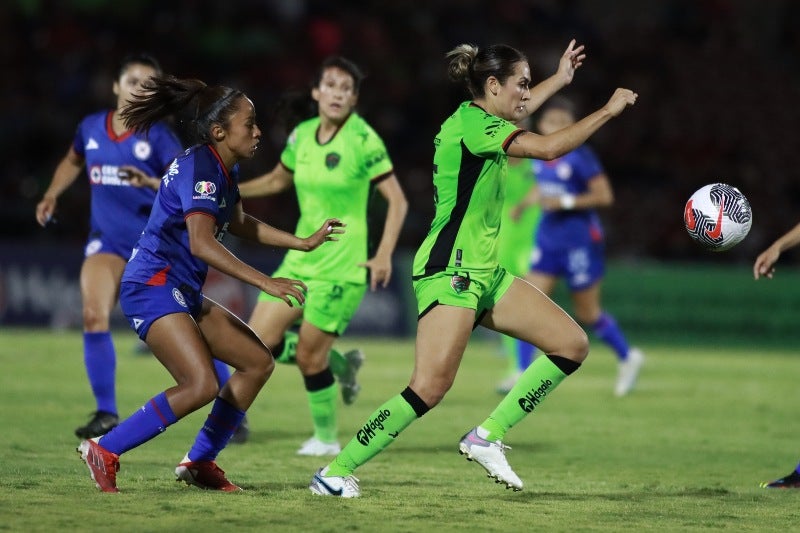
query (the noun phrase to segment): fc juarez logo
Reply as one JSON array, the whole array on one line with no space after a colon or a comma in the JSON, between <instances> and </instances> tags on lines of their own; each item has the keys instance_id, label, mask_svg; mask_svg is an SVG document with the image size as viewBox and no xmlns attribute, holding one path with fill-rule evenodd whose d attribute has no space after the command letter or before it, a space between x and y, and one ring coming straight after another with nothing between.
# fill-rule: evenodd
<instances>
[{"instance_id":1,"label":"fc juarez logo","mask_svg":"<svg viewBox=\"0 0 800 533\"><path fill-rule=\"evenodd\" d=\"M469 288L471 281L469 276L463 276L458 274L454 274L451 279L450 285L455 291L455 292L459 294Z\"/></svg>"},{"instance_id":2,"label":"fc juarez logo","mask_svg":"<svg viewBox=\"0 0 800 533\"><path fill-rule=\"evenodd\" d=\"M328 169L331 170L337 167L341 159L340 155L334 152L326 154L325 160L325 164Z\"/></svg>"},{"instance_id":3,"label":"fc juarez logo","mask_svg":"<svg viewBox=\"0 0 800 533\"><path fill-rule=\"evenodd\" d=\"M518 399L519 406L526 412L531 413L542 400L547 396L549 388L553 385L551 380L541 380L541 384L538 388L532 389L529 391L522 397Z\"/></svg>"}]
</instances>

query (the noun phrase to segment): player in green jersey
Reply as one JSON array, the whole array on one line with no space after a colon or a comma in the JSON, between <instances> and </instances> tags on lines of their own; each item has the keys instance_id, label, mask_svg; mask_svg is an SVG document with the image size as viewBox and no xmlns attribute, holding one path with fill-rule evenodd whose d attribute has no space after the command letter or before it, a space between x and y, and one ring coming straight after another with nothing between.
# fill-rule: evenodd
<instances>
[{"instance_id":1,"label":"player in green jersey","mask_svg":"<svg viewBox=\"0 0 800 533\"><path fill-rule=\"evenodd\" d=\"M336 248L303 255L288 253L274 275L303 280L309 288L303 307L289 307L281 300L262 293L250 319L250 325L281 362L296 362L303 376L314 427L314 435L300 446L299 455L334 455L340 451L337 435L337 389L334 376L339 377L344 403L352 403L359 388L354 377L363 360L363 354L357 350L342 354L333 349L334 342L346 329L367 289L369 271L370 290L388 286L392 272L392 256L407 210L407 201L393 170L393 165L381 138L355 110L363 74L357 65L342 57L330 57L323 62L310 92L316 104L316 115L296 125L290 135L279 161L271 172L239 185L244 198L274 194L294 185L300 209L298 229L319 225L320 217L338 217L348 228ZM381 240L373 257L367 257L367 208L373 187L385 198L388 206ZM289 330L299 321L298 333Z\"/></svg>"},{"instance_id":2,"label":"player in green jersey","mask_svg":"<svg viewBox=\"0 0 800 533\"><path fill-rule=\"evenodd\" d=\"M448 53L450 79L464 82L472 95L443 123L434 143L433 174L435 213L431 228L415 257L413 272L419 315L414 369L407 388L378 407L333 461L313 475L309 488L314 494L353 497L361 495L353 471L386 448L406 427L440 402L453 383L473 328L479 324L533 344L544 351L526 370L508 394L482 423L467 432L459 443L459 451L482 466L492 478L510 488L521 491L523 484L506 461L503 439L509 429L539 407L565 377L575 371L588 354L588 338L578 324L538 289L509 273L497 263L497 240L504 197L507 157L552 159L573 150L613 117L635 102L637 95L628 89L617 89L602 108L569 127L549 135L537 135L514 126L570 81L585 57L573 39L561 57L556 73L531 89L531 74L526 56L508 45L494 45L479 49L471 45L460 45Z\"/></svg>"}]
</instances>

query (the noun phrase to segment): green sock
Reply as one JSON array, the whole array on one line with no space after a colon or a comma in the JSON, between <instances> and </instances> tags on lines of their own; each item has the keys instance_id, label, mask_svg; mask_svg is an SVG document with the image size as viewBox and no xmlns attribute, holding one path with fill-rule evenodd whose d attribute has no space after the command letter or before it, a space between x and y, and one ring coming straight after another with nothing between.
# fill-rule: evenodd
<instances>
[{"instance_id":1,"label":"green sock","mask_svg":"<svg viewBox=\"0 0 800 533\"><path fill-rule=\"evenodd\" d=\"M331 349L329 353L329 364L331 371L334 375L338 377L342 375L347 369L348 364L346 360L342 354L335 349Z\"/></svg>"},{"instance_id":2,"label":"green sock","mask_svg":"<svg viewBox=\"0 0 800 533\"><path fill-rule=\"evenodd\" d=\"M293 331L286 331L284 335L284 346L280 354L276 357L276 361L283 364L296 364L296 352L299 335Z\"/></svg>"},{"instance_id":3,"label":"green sock","mask_svg":"<svg viewBox=\"0 0 800 533\"><path fill-rule=\"evenodd\" d=\"M518 370L517 366L516 349L516 339L510 336L501 334L500 336L503 353L506 358L508 368L506 373L510 376L516 374Z\"/></svg>"},{"instance_id":4,"label":"green sock","mask_svg":"<svg viewBox=\"0 0 800 533\"><path fill-rule=\"evenodd\" d=\"M399 394L387 401L371 414L367 421L340 453L329 465L327 475L336 476L348 476L358 467L364 464L384 449L408 426L418 418L412 406Z\"/></svg>"},{"instance_id":5,"label":"green sock","mask_svg":"<svg viewBox=\"0 0 800 533\"><path fill-rule=\"evenodd\" d=\"M485 421L479 425L489 431L487 439L491 441L502 440L508 430L537 408L545 399L565 378L566 374L555 365L549 357L545 356L536 358L530 366L523 373L515 385L497 406Z\"/></svg>"},{"instance_id":6,"label":"green sock","mask_svg":"<svg viewBox=\"0 0 800 533\"><path fill-rule=\"evenodd\" d=\"M311 415L314 427L314 436L321 441L328 443L337 442L337 405L338 387L334 384L325 388L307 393Z\"/></svg>"}]
</instances>

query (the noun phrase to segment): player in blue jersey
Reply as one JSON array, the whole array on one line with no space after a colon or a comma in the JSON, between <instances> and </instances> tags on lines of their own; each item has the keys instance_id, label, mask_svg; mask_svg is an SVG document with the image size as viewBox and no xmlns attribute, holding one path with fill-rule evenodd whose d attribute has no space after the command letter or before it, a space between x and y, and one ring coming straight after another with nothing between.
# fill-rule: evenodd
<instances>
[{"instance_id":1,"label":"player in blue jersey","mask_svg":"<svg viewBox=\"0 0 800 533\"><path fill-rule=\"evenodd\" d=\"M594 152L585 144L568 153L551 161L534 160L534 171L537 177L537 188L523 200L522 205L530 205L537 201L541 207L542 215L536 234L528 280L547 295L551 294L559 278L564 278L571 294L575 317L615 351L619 364L614 394L623 397L633 389L644 360L641 350L630 346L613 316L601 307L601 286L605 268L603 231L596 209L613 205L613 191L609 179ZM575 124L575 110L571 101L562 97L554 97L543 106L538 122L538 130L544 136Z\"/></svg>"},{"instance_id":2,"label":"player in blue jersey","mask_svg":"<svg viewBox=\"0 0 800 533\"><path fill-rule=\"evenodd\" d=\"M298 280L269 277L238 259L221 242L227 232L262 244L309 251L344 232L338 219L326 219L320 228L307 238L300 238L259 221L243 212L238 187L238 161L253 156L260 138L253 103L239 90L171 77L157 77L150 80L141 95L135 95L121 114L127 126L137 131L149 132L162 119L172 114L184 116L196 144L173 161L161 181L151 215L125 269L120 289L120 304L132 327L174 378L176 385L158 394L104 436L80 442L78 450L98 488L106 492L117 492L116 473L119 469L119 455L155 437L179 419L213 401L211 412L188 453L174 471L178 479L205 489L228 491L241 490L229 481L214 460L233 435L255 397L271 374L275 364L269 350L246 324L223 307L201 294L209 266L281 299L291 306L291 299L303 303L306 286ZM235 371L221 389L216 380L213 357L233 366Z\"/></svg>"},{"instance_id":3,"label":"player in blue jersey","mask_svg":"<svg viewBox=\"0 0 800 533\"><path fill-rule=\"evenodd\" d=\"M118 423L115 387L116 354L109 327L109 317L118 297L120 279L127 260L148 218L160 176L181 149L179 141L165 124L155 124L148 136L131 131L120 116L122 107L135 95L141 93L143 84L153 76L160 74L160 67L155 59L146 55L132 55L123 59L112 88L116 98L116 108L95 113L84 118L78 127L71 146L56 168L50 184L36 208L36 219L43 227L52 220L56 210L58 197L74 183L85 167L91 190L91 206L90 231L80 275L80 284L83 308L84 363L97 408L87 425L76 428L75 434L82 439L103 435Z\"/></svg>"},{"instance_id":4,"label":"player in blue jersey","mask_svg":"<svg viewBox=\"0 0 800 533\"><path fill-rule=\"evenodd\" d=\"M783 252L795 247L800 243L800 224L798 224L776 240L756 258L753 267L753 276L756 281L762 276L771 279L775 272L774 266ZM798 464L792 472L785 476L770 482L764 482L759 485L763 488L782 488L787 489L791 488L800 489L800 464Z\"/></svg>"}]
</instances>

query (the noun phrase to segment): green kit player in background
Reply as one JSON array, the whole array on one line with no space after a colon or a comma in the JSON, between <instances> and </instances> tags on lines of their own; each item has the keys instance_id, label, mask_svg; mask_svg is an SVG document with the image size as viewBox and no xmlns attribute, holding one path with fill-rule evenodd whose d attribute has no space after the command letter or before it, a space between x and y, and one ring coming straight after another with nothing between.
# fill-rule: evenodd
<instances>
[{"instance_id":1,"label":"green kit player in background","mask_svg":"<svg viewBox=\"0 0 800 533\"><path fill-rule=\"evenodd\" d=\"M301 445L298 455L334 455L340 451L337 433L337 391L335 376L339 379L344 404L352 403L359 389L355 377L364 357L358 349L342 354L332 348L336 338L343 334L367 290L368 274L370 290L388 286L392 271L392 257L407 211L407 201L393 170L392 162L381 138L355 110L363 75L359 67L347 59L335 55L323 61L310 92L314 116L297 124L290 135L278 163L272 171L240 185L240 192L244 198L279 193L294 184L300 210L297 230L316 225L321 213L340 219L348 229L335 250L328 249L309 254L288 253L273 276L303 280L308 289L304 306L289 307L280 299L261 293L249 323L280 362L296 362L304 379L314 430L313 436ZM374 256L368 257L367 208L372 190L376 189L388 203L383 233ZM290 330L298 321L300 325L297 333Z\"/></svg>"},{"instance_id":2,"label":"green kit player in background","mask_svg":"<svg viewBox=\"0 0 800 533\"><path fill-rule=\"evenodd\" d=\"M434 141L433 175L435 214L429 233L416 253L413 270L419 317L415 351L415 365L408 387L376 409L334 460L313 475L309 488L315 494L349 497L361 495L354 471L389 445L409 425L439 403L453 383L473 328L479 325L529 342L543 351L485 420L468 431L459 442L459 451L482 466L499 483L519 491L524 485L506 460L503 440L508 430L538 408L566 377L578 369L588 352L588 337L575 321L538 289L507 272L497 261L497 238L503 205L508 157L553 159L579 146L595 131L635 102L637 95L628 89L617 89L602 108L569 127L544 137L515 126L570 81L585 57L573 39L561 57L556 73L531 89L531 72L526 56L508 45L493 45L482 49L463 43L448 53L450 79L465 83L471 95L443 124Z\"/></svg>"},{"instance_id":3,"label":"green kit player in background","mask_svg":"<svg viewBox=\"0 0 800 533\"><path fill-rule=\"evenodd\" d=\"M512 275L524 278L529 270L535 233L541 214L541 208L536 204L523 208L519 207L536 184L536 178L531 159L509 157L508 162L506 181L505 201L503 205L501 224L498 236L498 262ZM531 364L535 348L529 343L501 333L500 337L503 355L509 362L506 376L496 387L498 393L507 394L527 367ZM519 125L524 128L528 121L524 119Z\"/></svg>"}]
</instances>

